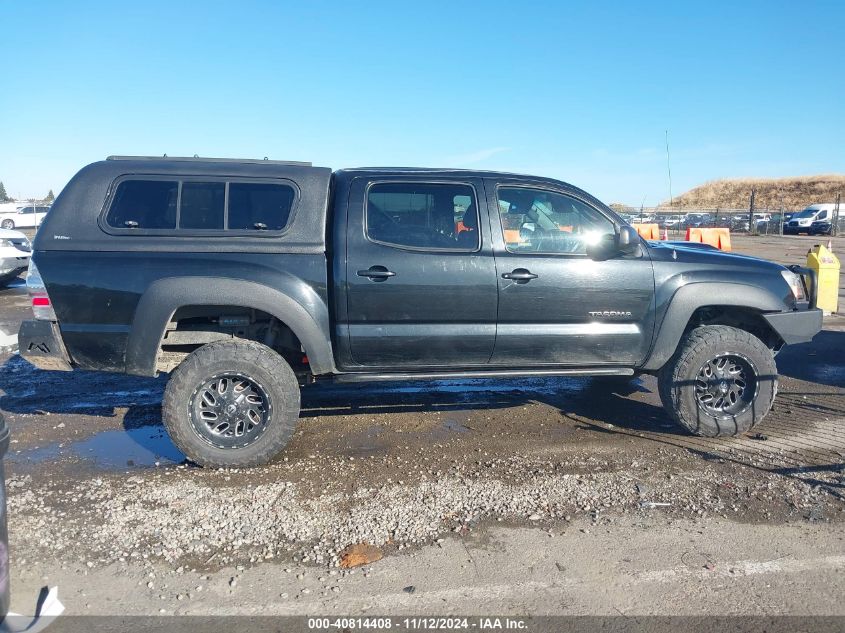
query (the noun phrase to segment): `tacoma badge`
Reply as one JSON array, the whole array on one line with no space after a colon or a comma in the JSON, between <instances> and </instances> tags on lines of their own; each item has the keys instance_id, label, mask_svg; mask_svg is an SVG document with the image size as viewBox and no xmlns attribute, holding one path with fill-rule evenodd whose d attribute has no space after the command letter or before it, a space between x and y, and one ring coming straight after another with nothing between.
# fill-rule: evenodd
<instances>
[{"instance_id":1,"label":"tacoma badge","mask_svg":"<svg viewBox=\"0 0 845 633\"><path fill-rule=\"evenodd\" d=\"M587 314L592 317L613 317L617 318L622 317L631 317L632 313L628 311L621 311L610 310L606 311L591 311Z\"/></svg>"}]
</instances>

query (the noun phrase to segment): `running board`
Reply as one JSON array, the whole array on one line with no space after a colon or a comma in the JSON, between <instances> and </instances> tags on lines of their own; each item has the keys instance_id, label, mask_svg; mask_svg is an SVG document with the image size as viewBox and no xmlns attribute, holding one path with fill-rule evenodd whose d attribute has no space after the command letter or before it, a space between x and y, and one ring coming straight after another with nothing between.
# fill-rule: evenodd
<instances>
[{"instance_id":1,"label":"running board","mask_svg":"<svg viewBox=\"0 0 845 633\"><path fill-rule=\"evenodd\" d=\"M634 370L630 368L583 368L579 369L520 370L497 371L493 370L446 372L383 373L354 373L338 374L333 377L333 381L343 383L381 381L431 380L476 379L493 378L538 377L573 376L634 376Z\"/></svg>"}]
</instances>

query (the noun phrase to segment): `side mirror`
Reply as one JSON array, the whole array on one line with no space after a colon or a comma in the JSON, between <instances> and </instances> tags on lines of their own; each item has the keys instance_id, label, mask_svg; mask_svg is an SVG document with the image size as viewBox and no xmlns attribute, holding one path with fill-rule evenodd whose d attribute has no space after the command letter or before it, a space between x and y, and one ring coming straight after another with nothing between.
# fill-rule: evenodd
<instances>
[{"instance_id":1,"label":"side mirror","mask_svg":"<svg viewBox=\"0 0 845 633\"><path fill-rule=\"evenodd\" d=\"M636 230L632 227L626 225L621 227L619 233L603 235L600 240L587 246L586 253L593 261L603 261L620 254L626 254L634 252L638 247L640 243L639 235Z\"/></svg>"},{"instance_id":2,"label":"side mirror","mask_svg":"<svg viewBox=\"0 0 845 633\"><path fill-rule=\"evenodd\" d=\"M618 244L620 252L625 254L634 252L641 242L637 230L630 226L625 225L621 227L618 237Z\"/></svg>"}]
</instances>

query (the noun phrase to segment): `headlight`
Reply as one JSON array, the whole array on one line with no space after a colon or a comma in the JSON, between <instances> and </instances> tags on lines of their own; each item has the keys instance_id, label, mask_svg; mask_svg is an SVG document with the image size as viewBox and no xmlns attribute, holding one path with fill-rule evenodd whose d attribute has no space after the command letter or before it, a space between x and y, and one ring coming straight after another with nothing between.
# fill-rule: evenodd
<instances>
[{"instance_id":1,"label":"headlight","mask_svg":"<svg viewBox=\"0 0 845 633\"><path fill-rule=\"evenodd\" d=\"M13 243L9 240L5 239L0 239L0 247L12 247Z\"/></svg>"},{"instance_id":2,"label":"headlight","mask_svg":"<svg viewBox=\"0 0 845 633\"><path fill-rule=\"evenodd\" d=\"M800 275L788 270L784 270L780 272L789 286L796 301L802 301L806 300L806 295L803 280Z\"/></svg>"}]
</instances>

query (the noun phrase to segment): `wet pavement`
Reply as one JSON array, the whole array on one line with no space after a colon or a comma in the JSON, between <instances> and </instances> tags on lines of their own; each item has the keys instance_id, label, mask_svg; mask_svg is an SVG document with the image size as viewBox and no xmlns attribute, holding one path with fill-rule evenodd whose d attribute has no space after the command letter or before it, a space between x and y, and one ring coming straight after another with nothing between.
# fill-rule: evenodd
<instances>
[{"instance_id":1,"label":"wet pavement","mask_svg":"<svg viewBox=\"0 0 845 633\"><path fill-rule=\"evenodd\" d=\"M489 450L537 448L544 451L552 443L566 443L569 450L609 449L621 443L641 448L662 445L690 451L705 460L725 460L803 478L825 467L834 472L845 464L845 370L840 360L845 352L845 331L825 330L813 343L789 347L777 357L781 382L775 406L765 421L749 436L725 439L695 438L675 426L661 408L653 376L618 383L588 378L535 378L519 380L462 380L430 382L381 383L367 387L321 383L303 389L301 425L284 455L291 460L315 453L345 457L388 456L396 450L442 447L442 457ZM184 462L184 458L170 442L160 423L160 406L165 378L149 379L94 372L53 373L39 371L15 355L7 358L0 374L0 405L15 433L7 460L10 472L35 475L48 464L47 476L57 468L82 475L96 471L130 472L138 469L163 468Z\"/></svg>"},{"instance_id":2,"label":"wet pavement","mask_svg":"<svg viewBox=\"0 0 845 633\"><path fill-rule=\"evenodd\" d=\"M25 473L44 467L45 463L54 463L60 461L85 461L90 469L125 470L129 468L144 468L174 465L185 461L184 455L173 445L163 427L159 426L142 426L144 427L102 431L86 439L72 442L55 442L41 447L14 451L8 459L9 463L14 465L14 472Z\"/></svg>"}]
</instances>

